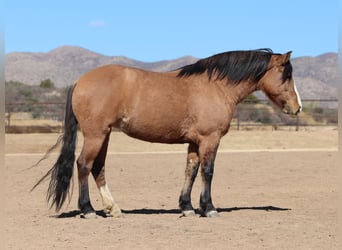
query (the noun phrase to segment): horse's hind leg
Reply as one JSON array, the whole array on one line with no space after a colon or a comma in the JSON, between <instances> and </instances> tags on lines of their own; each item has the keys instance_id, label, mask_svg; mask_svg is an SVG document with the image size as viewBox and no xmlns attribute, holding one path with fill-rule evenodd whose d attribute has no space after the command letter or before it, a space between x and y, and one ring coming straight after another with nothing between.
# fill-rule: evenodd
<instances>
[{"instance_id":1,"label":"horse's hind leg","mask_svg":"<svg viewBox=\"0 0 342 250\"><path fill-rule=\"evenodd\" d=\"M197 174L199 167L199 162L198 147L196 144L190 143L188 147L188 151L187 162L185 173L185 181L179 199L179 206L184 216L191 216L195 215L195 213L193 207L191 203L191 193L194 181L197 175Z\"/></svg>"},{"instance_id":2,"label":"horse's hind leg","mask_svg":"<svg viewBox=\"0 0 342 250\"><path fill-rule=\"evenodd\" d=\"M117 204L115 203L107 185L105 175L105 162L107 151L110 134L110 131L106 136L101 149L95 160L93 167L91 171L93 176L95 180L101 196L103 204L105 215L110 216L119 217L121 214L121 210Z\"/></svg>"},{"instance_id":3,"label":"horse's hind leg","mask_svg":"<svg viewBox=\"0 0 342 250\"><path fill-rule=\"evenodd\" d=\"M79 191L79 195L78 206L85 218L95 218L96 214L94 209L91 204L89 194L88 176L92 170L95 160L101 149L106 135L104 134L97 135L93 134L84 135L84 144L80 155L77 161L78 173Z\"/></svg>"}]
</instances>

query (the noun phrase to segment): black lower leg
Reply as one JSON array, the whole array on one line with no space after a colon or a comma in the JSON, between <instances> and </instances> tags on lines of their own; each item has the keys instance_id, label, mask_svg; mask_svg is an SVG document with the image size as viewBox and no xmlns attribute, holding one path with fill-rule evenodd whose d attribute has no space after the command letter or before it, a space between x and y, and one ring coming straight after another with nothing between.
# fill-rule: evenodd
<instances>
[{"instance_id":1,"label":"black lower leg","mask_svg":"<svg viewBox=\"0 0 342 250\"><path fill-rule=\"evenodd\" d=\"M216 211L216 210L212 202L211 193L211 186L213 175L214 168L213 163L212 161L211 163L201 168L202 174L202 179L204 183L204 185L200 198L200 205L201 215L206 216L208 212L212 211Z\"/></svg>"},{"instance_id":2,"label":"black lower leg","mask_svg":"<svg viewBox=\"0 0 342 250\"><path fill-rule=\"evenodd\" d=\"M191 195L192 187L198 171L199 165L200 164L195 164L197 165L193 167L190 179L188 185L183 189L181 194L179 198L179 206L182 211L194 210L192 205L191 202Z\"/></svg>"},{"instance_id":3,"label":"black lower leg","mask_svg":"<svg viewBox=\"0 0 342 250\"><path fill-rule=\"evenodd\" d=\"M179 208L183 211L185 211L194 210L194 209L191 203L191 199L190 192L186 194L182 194L179 198Z\"/></svg>"},{"instance_id":4,"label":"black lower leg","mask_svg":"<svg viewBox=\"0 0 342 250\"><path fill-rule=\"evenodd\" d=\"M91 213L95 212L95 211L91 204L89 194L88 184L85 183L81 185L80 189L80 193L78 202L78 206L82 213L85 214Z\"/></svg>"},{"instance_id":5,"label":"black lower leg","mask_svg":"<svg viewBox=\"0 0 342 250\"><path fill-rule=\"evenodd\" d=\"M79 159L77 162L78 166L78 171L79 191L79 195L78 206L82 213L85 214L91 213L95 211L92 206L90 200L88 182L89 171L90 173L89 167Z\"/></svg>"}]
</instances>

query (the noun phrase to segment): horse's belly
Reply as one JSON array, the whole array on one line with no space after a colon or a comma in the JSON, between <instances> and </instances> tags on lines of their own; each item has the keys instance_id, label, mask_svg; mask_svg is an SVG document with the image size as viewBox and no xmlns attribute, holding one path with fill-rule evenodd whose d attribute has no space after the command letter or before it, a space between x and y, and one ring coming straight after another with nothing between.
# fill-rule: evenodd
<instances>
[{"instance_id":1,"label":"horse's belly","mask_svg":"<svg viewBox=\"0 0 342 250\"><path fill-rule=\"evenodd\" d=\"M138 139L150 142L165 143L184 143L188 142L186 135L186 129L182 126L182 122L174 123L172 121L168 121L164 119L163 121L159 120L146 121L146 120L143 121L135 119L123 118L120 122L118 128L123 132L129 136Z\"/></svg>"}]
</instances>

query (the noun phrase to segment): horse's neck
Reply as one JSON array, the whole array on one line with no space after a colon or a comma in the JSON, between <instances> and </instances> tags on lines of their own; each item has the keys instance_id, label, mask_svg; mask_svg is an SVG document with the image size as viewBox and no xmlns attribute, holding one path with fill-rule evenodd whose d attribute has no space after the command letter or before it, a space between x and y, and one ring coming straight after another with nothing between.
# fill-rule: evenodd
<instances>
[{"instance_id":1,"label":"horse's neck","mask_svg":"<svg viewBox=\"0 0 342 250\"><path fill-rule=\"evenodd\" d=\"M250 94L257 90L257 85L248 81L243 81L237 84L224 82L225 83L219 83L220 86L221 84L222 91L224 91L226 99L230 102L234 102L236 106L237 105Z\"/></svg>"}]
</instances>

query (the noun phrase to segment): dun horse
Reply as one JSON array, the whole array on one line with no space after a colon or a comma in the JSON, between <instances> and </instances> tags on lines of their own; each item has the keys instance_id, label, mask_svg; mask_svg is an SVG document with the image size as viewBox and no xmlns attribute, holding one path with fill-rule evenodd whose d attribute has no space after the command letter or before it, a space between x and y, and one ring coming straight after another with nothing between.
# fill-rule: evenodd
<instances>
[{"instance_id":1,"label":"dun horse","mask_svg":"<svg viewBox=\"0 0 342 250\"><path fill-rule=\"evenodd\" d=\"M214 172L214 162L221 138L228 132L234 111L239 102L255 90L262 90L284 113L297 115L301 110L301 102L292 75L292 67L290 61L291 52L283 54L277 54L268 49L226 52L202 59L193 64L185 66L174 71L163 73L151 72L136 68L117 65L108 65L97 68L83 75L68 92L64 126L64 133L59 141L62 145L60 154L55 164L35 186L50 176L50 181L47 193L47 199L59 212L68 194L74 166L77 126L82 131L84 138L83 148L77 160L79 189L78 206L85 218L94 218L96 214L90 200L88 186L88 175L92 173L103 201L104 212L109 216L119 216L121 211L112 196L106 183L105 172L105 162L109 138L113 127L132 137L149 142L168 143L189 143L185 173L185 181L179 197L179 206L184 216L190 216L195 214L191 201L191 191L199 168L201 173L202 187L200 198L200 212L202 216L213 217L219 216L211 199L211 185Z\"/></svg>"}]
</instances>

